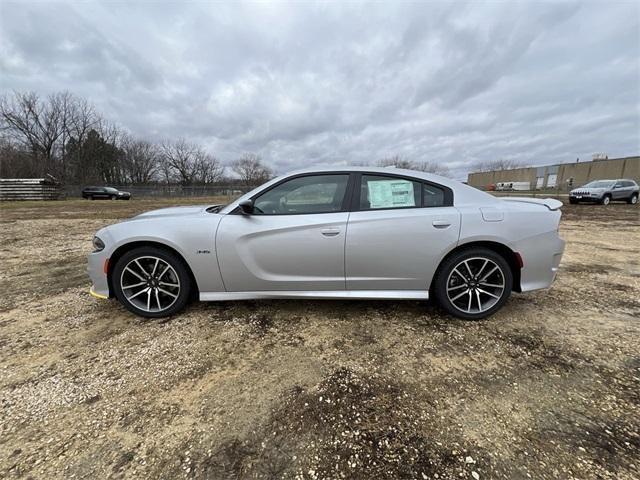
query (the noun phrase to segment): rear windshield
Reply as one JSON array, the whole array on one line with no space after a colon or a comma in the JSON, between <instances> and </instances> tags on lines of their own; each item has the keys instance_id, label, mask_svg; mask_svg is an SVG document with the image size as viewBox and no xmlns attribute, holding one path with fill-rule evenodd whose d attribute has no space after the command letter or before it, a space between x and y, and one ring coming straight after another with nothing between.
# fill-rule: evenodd
<instances>
[{"instance_id":1,"label":"rear windshield","mask_svg":"<svg viewBox=\"0 0 640 480\"><path fill-rule=\"evenodd\" d=\"M607 181L594 181L584 185L584 187L593 188L607 188L611 187L614 183L615 182Z\"/></svg>"}]
</instances>

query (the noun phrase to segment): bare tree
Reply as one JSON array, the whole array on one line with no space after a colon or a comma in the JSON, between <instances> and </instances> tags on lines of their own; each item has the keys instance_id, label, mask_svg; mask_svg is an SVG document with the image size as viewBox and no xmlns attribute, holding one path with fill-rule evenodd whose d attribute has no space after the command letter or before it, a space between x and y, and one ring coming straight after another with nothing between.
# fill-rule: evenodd
<instances>
[{"instance_id":1,"label":"bare tree","mask_svg":"<svg viewBox=\"0 0 640 480\"><path fill-rule=\"evenodd\" d=\"M100 116L89 102L68 92L55 93L43 99L34 92L14 93L0 96L0 168L3 176L40 176L49 173L66 182L100 182L110 184L147 183L160 177L168 183L177 181L185 185L213 183L219 181L225 169L218 160L196 144L189 143L183 139L173 142L168 141L159 146L127 134L119 127Z\"/></svg>"},{"instance_id":2,"label":"bare tree","mask_svg":"<svg viewBox=\"0 0 640 480\"><path fill-rule=\"evenodd\" d=\"M189 185L215 182L222 176L223 170L222 166L216 158L209 154L196 144L190 143L183 139L172 142L166 141L161 144L161 150L163 159L161 169L164 173L165 179L169 180L170 176L175 177L184 185Z\"/></svg>"},{"instance_id":3,"label":"bare tree","mask_svg":"<svg viewBox=\"0 0 640 480\"><path fill-rule=\"evenodd\" d=\"M392 166L398 168L409 169L413 169L414 165L412 161L408 159L404 158L399 155L394 155L392 156L384 158L375 163L377 166L384 167L390 167Z\"/></svg>"},{"instance_id":4,"label":"bare tree","mask_svg":"<svg viewBox=\"0 0 640 480\"><path fill-rule=\"evenodd\" d=\"M197 151L195 160L197 168L197 183L206 184L216 183L222 178L224 171L224 166L213 156L201 150Z\"/></svg>"},{"instance_id":5,"label":"bare tree","mask_svg":"<svg viewBox=\"0 0 640 480\"><path fill-rule=\"evenodd\" d=\"M424 172L442 176L448 176L450 172L448 167L444 164L433 161L425 161L423 162L418 162L414 163L413 169Z\"/></svg>"},{"instance_id":6,"label":"bare tree","mask_svg":"<svg viewBox=\"0 0 640 480\"><path fill-rule=\"evenodd\" d=\"M383 158L376 163L377 166L385 167L392 166L398 168L421 171L438 175L445 176L449 175L449 170L446 165L433 161L416 162L406 158L404 158L399 155L394 155L394 156Z\"/></svg>"},{"instance_id":7,"label":"bare tree","mask_svg":"<svg viewBox=\"0 0 640 480\"><path fill-rule=\"evenodd\" d=\"M41 175L52 171L52 161L54 157L56 144L63 133L63 103L62 94L55 94L48 97L47 101L41 101L35 92L20 93L15 91L12 96L4 95L0 98L0 118L2 122L2 130L15 140L29 149L33 155L42 162L40 171Z\"/></svg>"},{"instance_id":8,"label":"bare tree","mask_svg":"<svg viewBox=\"0 0 640 480\"><path fill-rule=\"evenodd\" d=\"M473 171L478 172L483 172L501 170L507 170L526 167L527 165L524 164L512 159L506 159L502 158L493 160L476 162L473 166Z\"/></svg>"},{"instance_id":9,"label":"bare tree","mask_svg":"<svg viewBox=\"0 0 640 480\"><path fill-rule=\"evenodd\" d=\"M175 173L167 157L162 152L162 147L160 147L161 153L159 160L159 163L158 167L159 175L162 181L168 185L172 183L176 179Z\"/></svg>"},{"instance_id":10,"label":"bare tree","mask_svg":"<svg viewBox=\"0 0 640 480\"><path fill-rule=\"evenodd\" d=\"M75 97L65 92L64 102L63 131L61 146L61 164L60 166L61 180L65 181L68 175L69 165L81 163L82 159L75 158L71 158L69 151L70 142L81 143L85 141L89 132L103 122L101 118L96 112L93 106L86 99Z\"/></svg>"},{"instance_id":11,"label":"bare tree","mask_svg":"<svg viewBox=\"0 0 640 480\"><path fill-rule=\"evenodd\" d=\"M40 175L40 166L35 160L28 150L22 145L17 143L5 135L0 135L0 178L30 178Z\"/></svg>"},{"instance_id":12,"label":"bare tree","mask_svg":"<svg viewBox=\"0 0 640 480\"><path fill-rule=\"evenodd\" d=\"M143 140L135 139L128 135L124 135L120 143L126 178L130 183L139 184L149 183L155 178L160 166L160 152L157 146L147 141Z\"/></svg>"},{"instance_id":13,"label":"bare tree","mask_svg":"<svg viewBox=\"0 0 640 480\"><path fill-rule=\"evenodd\" d=\"M238 159L231 163L231 169L239 176L242 183L247 186L256 186L266 182L272 177L272 173L271 169L262 163L261 159L258 155L250 153L245 153Z\"/></svg>"},{"instance_id":14,"label":"bare tree","mask_svg":"<svg viewBox=\"0 0 640 480\"><path fill-rule=\"evenodd\" d=\"M68 152L69 142L83 142L88 133L96 124L99 118L92 106L87 101L68 92L58 92L42 100L35 92L20 93L15 91L12 95L5 95L0 98L0 125L4 134L29 152L35 164L40 165L35 175L50 173L57 175L64 180L67 174L69 157Z\"/></svg>"}]
</instances>

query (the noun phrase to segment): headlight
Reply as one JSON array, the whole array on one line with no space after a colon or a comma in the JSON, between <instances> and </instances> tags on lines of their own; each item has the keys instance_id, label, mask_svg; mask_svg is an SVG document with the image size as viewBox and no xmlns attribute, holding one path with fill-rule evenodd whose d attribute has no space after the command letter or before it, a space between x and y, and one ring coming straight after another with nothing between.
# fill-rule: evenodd
<instances>
[{"instance_id":1,"label":"headlight","mask_svg":"<svg viewBox=\"0 0 640 480\"><path fill-rule=\"evenodd\" d=\"M94 249L94 252L97 252L102 250L105 248L105 244L104 243L101 239L96 236L94 236L92 241Z\"/></svg>"}]
</instances>

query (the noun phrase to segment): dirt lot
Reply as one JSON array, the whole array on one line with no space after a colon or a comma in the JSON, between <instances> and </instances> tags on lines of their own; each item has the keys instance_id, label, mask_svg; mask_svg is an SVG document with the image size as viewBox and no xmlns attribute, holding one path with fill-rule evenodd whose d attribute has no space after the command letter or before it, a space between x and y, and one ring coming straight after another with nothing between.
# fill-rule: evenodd
<instances>
[{"instance_id":1,"label":"dirt lot","mask_svg":"<svg viewBox=\"0 0 640 480\"><path fill-rule=\"evenodd\" d=\"M0 477L65 478L459 478L480 479L493 478L640 478L640 209L625 205L565 207L561 230L568 243L559 278L551 290L513 296L503 310L487 321L460 321L446 316L431 305L418 302L326 301L266 301L192 305L185 314L163 321L147 321L129 314L114 301L100 301L89 296L85 262L92 235L100 226L173 201L137 201L125 202L2 203L0 242Z\"/></svg>"}]
</instances>

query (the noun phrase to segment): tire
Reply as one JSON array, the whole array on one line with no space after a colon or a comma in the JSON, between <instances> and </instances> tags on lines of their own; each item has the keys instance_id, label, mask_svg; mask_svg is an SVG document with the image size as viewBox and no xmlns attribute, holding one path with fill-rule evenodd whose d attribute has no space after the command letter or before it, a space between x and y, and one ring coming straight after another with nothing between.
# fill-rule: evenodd
<instances>
[{"instance_id":1,"label":"tire","mask_svg":"<svg viewBox=\"0 0 640 480\"><path fill-rule=\"evenodd\" d=\"M478 247L474 247L457 252L445 259L441 264L435 277L433 290L435 298L441 307L455 317L471 320L477 320L490 316L502 307L511 294L513 282L513 274L507 261L499 254L489 249ZM467 269L468 265L475 278L470 275ZM493 269L493 273L487 275ZM479 282L484 278L485 282Z\"/></svg>"},{"instance_id":2,"label":"tire","mask_svg":"<svg viewBox=\"0 0 640 480\"><path fill-rule=\"evenodd\" d=\"M627 200L627 203L635 205L638 204L638 195L639 194L635 193Z\"/></svg>"},{"instance_id":3,"label":"tire","mask_svg":"<svg viewBox=\"0 0 640 480\"><path fill-rule=\"evenodd\" d=\"M571 198L569 199L569 203L574 205L579 203L577 199Z\"/></svg>"},{"instance_id":4,"label":"tire","mask_svg":"<svg viewBox=\"0 0 640 480\"><path fill-rule=\"evenodd\" d=\"M601 204L607 206L605 205L609 205L611 201L611 197L609 194L605 194L600 201Z\"/></svg>"},{"instance_id":5,"label":"tire","mask_svg":"<svg viewBox=\"0 0 640 480\"><path fill-rule=\"evenodd\" d=\"M112 195L108 198L111 200L115 200L118 198L114 195Z\"/></svg>"},{"instance_id":6,"label":"tire","mask_svg":"<svg viewBox=\"0 0 640 480\"><path fill-rule=\"evenodd\" d=\"M190 298L192 287L191 277L183 260L169 251L155 247L138 247L124 254L117 262L111 274L111 279L115 296L122 305L134 314L148 318L160 318L170 316L182 310L186 305ZM143 282L145 284L135 286Z\"/></svg>"}]
</instances>

